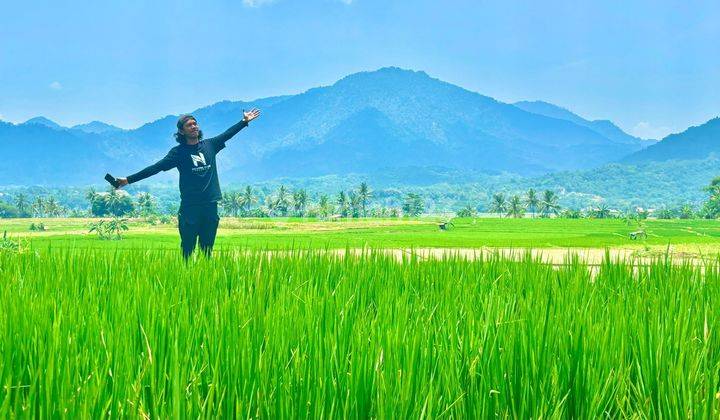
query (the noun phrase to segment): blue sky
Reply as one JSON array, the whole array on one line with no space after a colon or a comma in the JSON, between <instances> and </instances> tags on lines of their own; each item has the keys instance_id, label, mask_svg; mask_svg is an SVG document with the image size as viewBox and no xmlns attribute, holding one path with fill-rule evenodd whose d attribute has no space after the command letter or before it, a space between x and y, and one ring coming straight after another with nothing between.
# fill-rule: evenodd
<instances>
[{"instance_id":1,"label":"blue sky","mask_svg":"<svg viewBox=\"0 0 720 420\"><path fill-rule=\"evenodd\" d=\"M645 137L657 137L705 122L720 113L720 1L535 1L249 0L195 1L31 1L3 4L3 23L0 27L0 120L19 122L41 114L66 126L98 119L129 129L168 114L178 114L225 99L235 100L301 92L312 87L331 84L349 73L391 66L422 70L435 77L506 102L540 99L561 105L589 119L611 119L628 132Z\"/></svg>"}]
</instances>

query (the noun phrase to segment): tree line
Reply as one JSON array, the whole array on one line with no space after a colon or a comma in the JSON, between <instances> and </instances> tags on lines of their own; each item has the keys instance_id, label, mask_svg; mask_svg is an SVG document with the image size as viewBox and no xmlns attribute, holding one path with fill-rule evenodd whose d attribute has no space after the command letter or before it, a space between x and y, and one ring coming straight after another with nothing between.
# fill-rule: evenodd
<instances>
[{"instance_id":1,"label":"tree line","mask_svg":"<svg viewBox=\"0 0 720 420\"><path fill-rule=\"evenodd\" d=\"M274 192L263 196L250 185L239 191L231 191L224 193L219 203L221 213L226 216L239 217L297 217L340 218L420 216L425 210L425 200L417 193L407 193L401 205L396 207L379 205L372 202L374 192L367 183L363 182L357 188L339 191L336 195L321 194L313 201L305 188L291 190L282 184ZM106 216L127 217L142 217L160 215L157 198L148 192L142 192L133 197L127 191L110 188L106 191L99 191L90 187L84 196L88 206L85 210L69 209L59 204L58 200L52 196L35 196L32 200L24 193L15 194L13 204L0 200L0 217L102 217Z\"/></svg>"},{"instance_id":2,"label":"tree line","mask_svg":"<svg viewBox=\"0 0 720 420\"><path fill-rule=\"evenodd\" d=\"M291 191L282 184L274 193L265 196L262 201L250 185L239 191L225 193L219 204L224 214L236 217L317 217L321 218L338 217L346 218L419 216L425 211L424 200L417 194L407 193L401 207L390 207L375 205L371 206L373 191L364 181L356 189L342 190L333 196L326 194L320 194L315 202L311 201L306 189L300 188Z\"/></svg>"},{"instance_id":3,"label":"tree line","mask_svg":"<svg viewBox=\"0 0 720 420\"><path fill-rule=\"evenodd\" d=\"M652 216L662 219L670 219L677 218L681 219L702 218L712 219L720 218L720 177L715 177L704 190L710 195L700 208L695 208L688 203L675 208L664 208L653 210L638 208L624 211L610 208L607 204L603 203L582 210L578 209L563 208L558 204L559 198L558 194L551 190L544 190L540 195L535 189L531 188L524 194L514 194L508 197L502 192L494 193L488 205L489 213L494 213L501 217L523 218L529 212L532 216L574 218L626 218L630 213L634 217L643 219ZM477 208L467 206L457 212L457 217L474 217L478 215Z\"/></svg>"},{"instance_id":4,"label":"tree line","mask_svg":"<svg viewBox=\"0 0 720 420\"><path fill-rule=\"evenodd\" d=\"M260 191L249 185L238 191L225 192L219 204L223 215L237 217L295 217L342 218L419 216L425 212L427 202L434 203L438 194L428 193L429 199L415 192L400 193L396 190L397 197L391 205L381 205L383 195L387 196L387 191L381 191L379 200L374 201L375 193L364 181L356 188L340 191L334 194L320 194L313 197L303 188L290 189L282 185L272 192ZM96 217L108 216L139 217L177 212L177 205L173 210L172 201L162 200L164 211L160 211L157 197L147 192L142 192L132 196L123 190L98 191L91 187L84 194L85 207L68 208L60 203L60 199L68 199L63 193L30 195L23 192L0 197L0 217ZM483 209L502 217L524 217L529 213L533 217L600 218L623 217L631 211L610 208L605 202L582 209L564 208L560 206L558 193L548 189L541 192L531 188L521 194L509 194L498 192L492 194L490 200L476 205L467 205L455 211L458 217L474 217ZM704 189L708 199L698 207L687 204L656 209L650 214L648 210L636 209L630 210L640 218L651 215L658 218L720 218L720 177L716 177ZM82 201L82 191L77 191L73 203Z\"/></svg>"}]
</instances>

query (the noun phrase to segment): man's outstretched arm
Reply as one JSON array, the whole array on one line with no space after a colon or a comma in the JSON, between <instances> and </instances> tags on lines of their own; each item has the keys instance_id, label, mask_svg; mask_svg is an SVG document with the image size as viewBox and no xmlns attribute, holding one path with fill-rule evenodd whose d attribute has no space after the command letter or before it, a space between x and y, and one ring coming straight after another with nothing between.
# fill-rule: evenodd
<instances>
[{"instance_id":1,"label":"man's outstretched arm","mask_svg":"<svg viewBox=\"0 0 720 420\"><path fill-rule=\"evenodd\" d=\"M241 130L246 127L249 123L260 115L260 111L257 109L253 109L243 113L243 119L239 122L234 125L221 134L209 140L221 145L223 144L237 134Z\"/></svg>"},{"instance_id":2,"label":"man's outstretched arm","mask_svg":"<svg viewBox=\"0 0 720 420\"><path fill-rule=\"evenodd\" d=\"M119 188L129 184L134 183L154 175L162 171L166 171L176 167L176 162L174 148L162 159L156 163L147 167L136 173L128 176L127 178L116 178L119 183Z\"/></svg>"}]
</instances>

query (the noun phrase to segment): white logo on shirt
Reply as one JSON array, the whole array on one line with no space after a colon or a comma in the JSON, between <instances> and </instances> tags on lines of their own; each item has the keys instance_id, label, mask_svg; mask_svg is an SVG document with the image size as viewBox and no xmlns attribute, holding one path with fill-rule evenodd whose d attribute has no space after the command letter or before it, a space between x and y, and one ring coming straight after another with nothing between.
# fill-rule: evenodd
<instances>
[{"instance_id":1,"label":"white logo on shirt","mask_svg":"<svg viewBox=\"0 0 720 420\"><path fill-rule=\"evenodd\" d=\"M193 155L191 154L190 156L194 165L194 166L198 166L198 164L206 165L206 161L204 156L202 152L199 152L198 155Z\"/></svg>"}]
</instances>

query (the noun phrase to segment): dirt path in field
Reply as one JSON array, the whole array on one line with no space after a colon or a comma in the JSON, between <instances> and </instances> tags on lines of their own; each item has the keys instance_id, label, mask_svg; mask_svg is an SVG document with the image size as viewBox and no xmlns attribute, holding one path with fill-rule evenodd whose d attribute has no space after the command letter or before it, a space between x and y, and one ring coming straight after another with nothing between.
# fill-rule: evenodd
<instances>
[{"instance_id":1,"label":"dirt path in field","mask_svg":"<svg viewBox=\"0 0 720 420\"><path fill-rule=\"evenodd\" d=\"M548 264L562 266L576 258L581 262L590 266L596 266L602 263L607 253L612 261L620 261L633 262L639 264L647 264L665 255L658 253L653 256L634 249L616 248L553 248L535 249L482 247L484 248L426 248L404 249L375 249L371 252L381 252L394 257L399 261L406 260L414 255L421 260L451 258L462 258L470 260L492 257L498 255L504 258L518 260L526 258L529 251L533 260L538 260ZM670 256L673 262L677 264L689 263L700 265L709 261L718 261L719 255L709 255L705 256L680 252L674 252L670 249ZM344 248L326 251L342 257L349 253ZM350 254L355 256L370 252L366 249L349 249Z\"/></svg>"}]
</instances>

